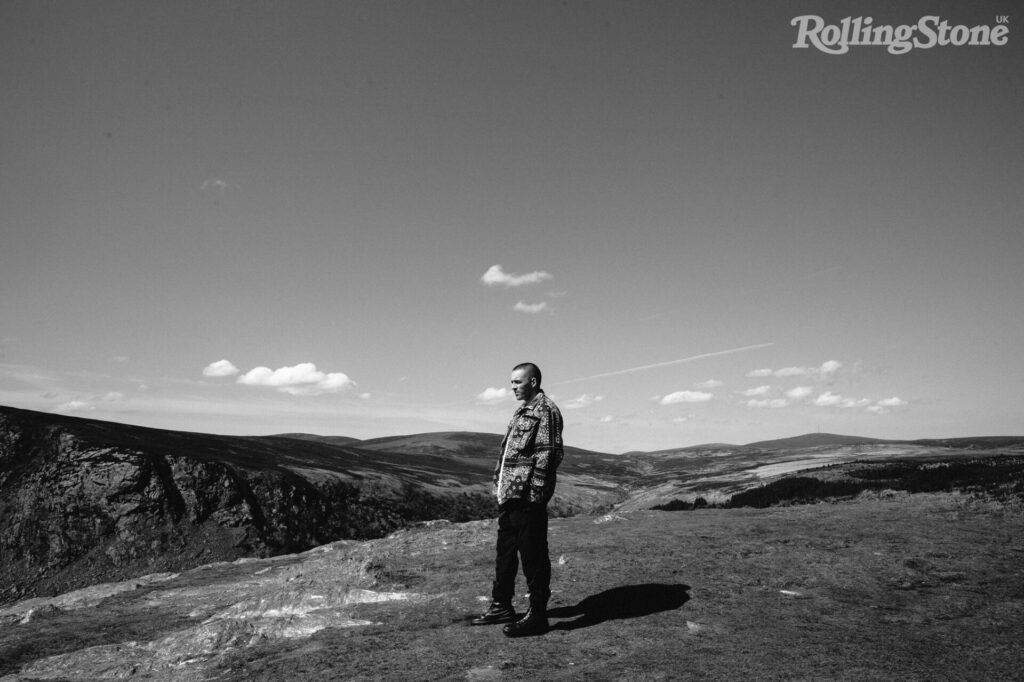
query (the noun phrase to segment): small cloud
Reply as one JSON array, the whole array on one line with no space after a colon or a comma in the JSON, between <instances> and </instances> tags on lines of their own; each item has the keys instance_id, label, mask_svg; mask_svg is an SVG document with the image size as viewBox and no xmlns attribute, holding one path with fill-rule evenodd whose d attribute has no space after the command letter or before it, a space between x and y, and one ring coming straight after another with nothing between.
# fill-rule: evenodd
<instances>
[{"instance_id":1,"label":"small cloud","mask_svg":"<svg viewBox=\"0 0 1024 682\"><path fill-rule=\"evenodd\" d=\"M821 394L814 400L814 404L821 407L829 407L839 405L843 400L842 396L827 391Z\"/></svg>"},{"instance_id":2,"label":"small cloud","mask_svg":"<svg viewBox=\"0 0 1024 682\"><path fill-rule=\"evenodd\" d=\"M218 178L208 178L201 184L201 190L205 192L215 192L221 194L225 193L230 188L234 188L238 189L240 185Z\"/></svg>"},{"instance_id":3,"label":"small cloud","mask_svg":"<svg viewBox=\"0 0 1024 682\"><path fill-rule=\"evenodd\" d=\"M55 412L70 412L91 410L95 409L91 404L86 401L79 400L75 399L62 404L55 408Z\"/></svg>"},{"instance_id":4,"label":"small cloud","mask_svg":"<svg viewBox=\"0 0 1024 682\"><path fill-rule=\"evenodd\" d=\"M263 366L255 368L240 376L237 381L245 385L270 387L282 392L294 395L317 395L340 392L354 385L353 381L342 372L326 373L319 371L313 363L301 363L294 366L279 368L275 371Z\"/></svg>"},{"instance_id":5,"label":"small cloud","mask_svg":"<svg viewBox=\"0 0 1024 682\"><path fill-rule=\"evenodd\" d=\"M833 360L829 360L822 364L819 371L822 377L827 377L837 372L842 366L841 362Z\"/></svg>"},{"instance_id":6,"label":"small cloud","mask_svg":"<svg viewBox=\"0 0 1024 682\"><path fill-rule=\"evenodd\" d=\"M614 420L613 416L609 415L604 416L599 419L600 423L609 423L613 421Z\"/></svg>"},{"instance_id":7,"label":"small cloud","mask_svg":"<svg viewBox=\"0 0 1024 682\"><path fill-rule=\"evenodd\" d=\"M771 390L771 386L767 385L761 385L753 388L740 391L740 394L746 397L752 397L756 396L767 395Z\"/></svg>"},{"instance_id":8,"label":"small cloud","mask_svg":"<svg viewBox=\"0 0 1024 682\"><path fill-rule=\"evenodd\" d=\"M118 356L114 356L111 360L118 363L127 363L131 360L129 356L120 355Z\"/></svg>"},{"instance_id":9,"label":"small cloud","mask_svg":"<svg viewBox=\"0 0 1024 682\"><path fill-rule=\"evenodd\" d=\"M503 387L501 388L489 387L476 396L478 401L489 404L495 404L503 401L512 395L512 391L510 389Z\"/></svg>"},{"instance_id":10,"label":"small cloud","mask_svg":"<svg viewBox=\"0 0 1024 682\"><path fill-rule=\"evenodd\" d=\"M591 404L603 400L603 396L592 396L589 394L583 394L577 398L570 400L562 405L567 409L577 409L589 406Z\"/></svg>"},{"instance_id":11,"label":"small cloud","mask_svg":"<svg viewBox=\"0 0 1024 682\"><path fill-rule=\"evenodd\" d=\"M714 379L710 379L696 384L695 385L696 388L707 389L711 389L716 388L722 386L724 382Z\"/></svg>"},{"instance_id":12,"label":"small cloud","mask_svg":"<svg viewBox=\"0 0 1024 682\"><path fill-rule=\"evenodd\" d=\"M488 286L502 285L506 287L516 287L538 283L545 280L552 279L552 275L543 271L536 271L520 275L508 273L504 272L500 263L490 267L481 278L481 281Z\"/></svg>"},{"instance_id":13,"label":"small cloud","mask_svg":"<svg viewBox=\"0 0 1024 682\"><path fill-rule=\"evenodd\" d=\"M213 362L203 369L203 375L210 377L223 377L238 374L240 370L229 361L225 359L219 361Z\"/></svg>"},{"instance_id":14,"label":"small cloud","mask_svg":"<svg viewBox=\"0 0 1024 682\"><path fill-rule=\"evenodd\" d=\"M684 390L668 394L659 400L661 405L668 405L682 403L697 403L710 401L713 397L713 394L705 392Z\"/></svg>"},{"instance_id":15,"label":"small cloud","mask_svg":"<svg viewBox=\"0 0 1024 682\"><path fill-rule=\"evenodd\" d=\"M792 400L799 400L808 396L812 393L814 389L808 386L798 386L785 392L785 395Z\"/></svg>"},{"instance_id":16,"label":"small cloud","mask_svg":"<svg viewBox=\"0 0 1024 682\"><path fill-rule=\"evenodd\" d=\"M513 309L518 312L533 314L539 313L549 308L547 302L541 302L534 304L528 304L522 301L518 301L515 305Z\"/></svg>"},{"instance_id":17,"label":"small cloud","mask_svg":"<svg viewBox=\"0 0 1024 682\"><path fill-rule=\"evenodd\" d=\"M771 408L776 409L788 406L788 400L777 398L773 399L750 400L746 403L748 407L759 408Z\"/></svg>"},{"instance_id":18,"label":"small cloud","mask_svg":"<svg viewBox=\"0 0 1024 682\"><path fill-rule=\"evenodd\" d=\"M777 377L816 376L822 379L829 379L843 366L841 362L834 360L825 361L820 367L811 367L791 366L774 370L767 368L758 369L748 372L747 376L754 377L760 377L773 376Z\"/></svg>"},{"instance_id":19,"label":"small cloud","mask_svg":"<svg viewBox=\"0 0 1024 682\"><path fill-rule=\"evenodd\" d=\"M908 402L897 397L892 397L877 401L876 404L867 407L867 411L877 414L885 414L891 412L892 408L896 408L904 406L908 404Z\"/></svg>"},{"instance_id":20,"label":"small cloud","mask_svg":"<svg viewBox=\"0 0 1024 682\"><path fill-rule=\"evenodd\" d=\"M124 393L113 391L115 392L109 392L105 394L100 399L105 402L120 402L126 399Z\"/></svg>"},{"instance_id":21,"label":"small cloud","mask_svg":"<svg viewBox=\"0 0 1024 682\"><path fill-rule=\"evenodd\" d=\"M371 399L371 393L367 392L366 392L358 394L358 398L359 398L363 400L367 400Z\"/></svg>"},{"instance_id":22,"label":"small cloud","mask_svg":"<svg viewBox=\"0 0 1024 682\"><path fill-rule=\"evenodd\" d=\"M820 407L830 407L853 408L865 407L871 404L872 400L864 398L853 398L847 397L845 398L838 394L834 394L830 392L826 392L821 394L814 400L814 404Z\"/></svg>"}]
</instances>

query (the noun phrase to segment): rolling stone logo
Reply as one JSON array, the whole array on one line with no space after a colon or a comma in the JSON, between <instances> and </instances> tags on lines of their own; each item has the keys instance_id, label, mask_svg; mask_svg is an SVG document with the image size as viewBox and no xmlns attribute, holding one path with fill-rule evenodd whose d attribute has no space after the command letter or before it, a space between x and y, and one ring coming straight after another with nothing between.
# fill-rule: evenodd
<instances>
[{"instance_id":1,"label":"rolling stone logo","mask_svg":"<svg viewBox=\"0 0 1024 682\"><path fill-rule=\"evenodd\" d=\"M953 25L937 16L923 16L915 24L893 25L875 25L872 17L847 17L835 24L827 24L822 17L814 15L802 15L791 19L791 25L797 27L797 37L793 48L807 48L812 46L827 54L846 54L851 47L872 46L885 46L890 54L897 55L907 53L914 49L928 49L938 46L1005 46L1009 37L1009 15L996 16L994 25Z\"/></svg>"}]
</instances>

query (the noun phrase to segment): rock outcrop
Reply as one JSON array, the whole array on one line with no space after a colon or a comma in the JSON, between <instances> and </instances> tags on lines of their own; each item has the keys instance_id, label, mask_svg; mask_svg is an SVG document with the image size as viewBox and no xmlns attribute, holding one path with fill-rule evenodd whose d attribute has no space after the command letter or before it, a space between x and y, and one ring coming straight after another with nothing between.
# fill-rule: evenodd
<instances>
[{"instance_id":1,"label":"rock outcrop","mask_svg":"<svg viewBox=\"0 0 1024 682\"><path fill-rule=\"evenodd\" d=\"M0 603L29 596L52 594L87 585L161 571L177 571L214 561L297 552L338 539L378 537L410 522L442 517L464 520L490 515L490 503L485 494L455 490L451 495L430 494L406 482L389 485L353 470L352 461L361 454L336 446L286 438L246 438L164 431L0 407Z\"/></svg>"}]
</instances>

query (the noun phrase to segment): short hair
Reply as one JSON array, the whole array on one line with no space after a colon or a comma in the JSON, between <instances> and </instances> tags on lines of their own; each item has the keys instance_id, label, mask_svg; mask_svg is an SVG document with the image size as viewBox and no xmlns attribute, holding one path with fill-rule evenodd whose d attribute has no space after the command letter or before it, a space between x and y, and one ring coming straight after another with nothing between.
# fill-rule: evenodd
<instances>
[{"instance_id":1,"label":"short hair","mask_svg":"<svg viewBox=\"0 0 1024 682\"><path fill-rule=\"evenodd\" d=\"M528 372L530 376L536 377L538 388L541 384L542 380L542 374L540 368L534 363L527 362L525 363L520 363L513 368L513 371L524 370Z\"/></svg>"}]
</instances>

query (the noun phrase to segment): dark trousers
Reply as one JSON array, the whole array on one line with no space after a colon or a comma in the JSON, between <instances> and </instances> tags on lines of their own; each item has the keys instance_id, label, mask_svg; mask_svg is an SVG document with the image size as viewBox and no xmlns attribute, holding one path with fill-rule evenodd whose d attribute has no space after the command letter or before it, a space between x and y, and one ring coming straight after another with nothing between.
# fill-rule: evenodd
<instances>
[{"instance_id":1,"label":"dark trousers","mask_svg":"<svg viewBox=\"0 0 1024 682\"><path fill-rule=\"evenodd\" d=\"M514 587L520 559L529 593L530 607L536 610L545 611L550 595L551 568L547 540L548 519L546 506L532 504L519 500L512 500L499 507L496 552L495 577L492 589L492 600L502 603L510 603L514 594Z\"/></svg>"}]
</instances>

